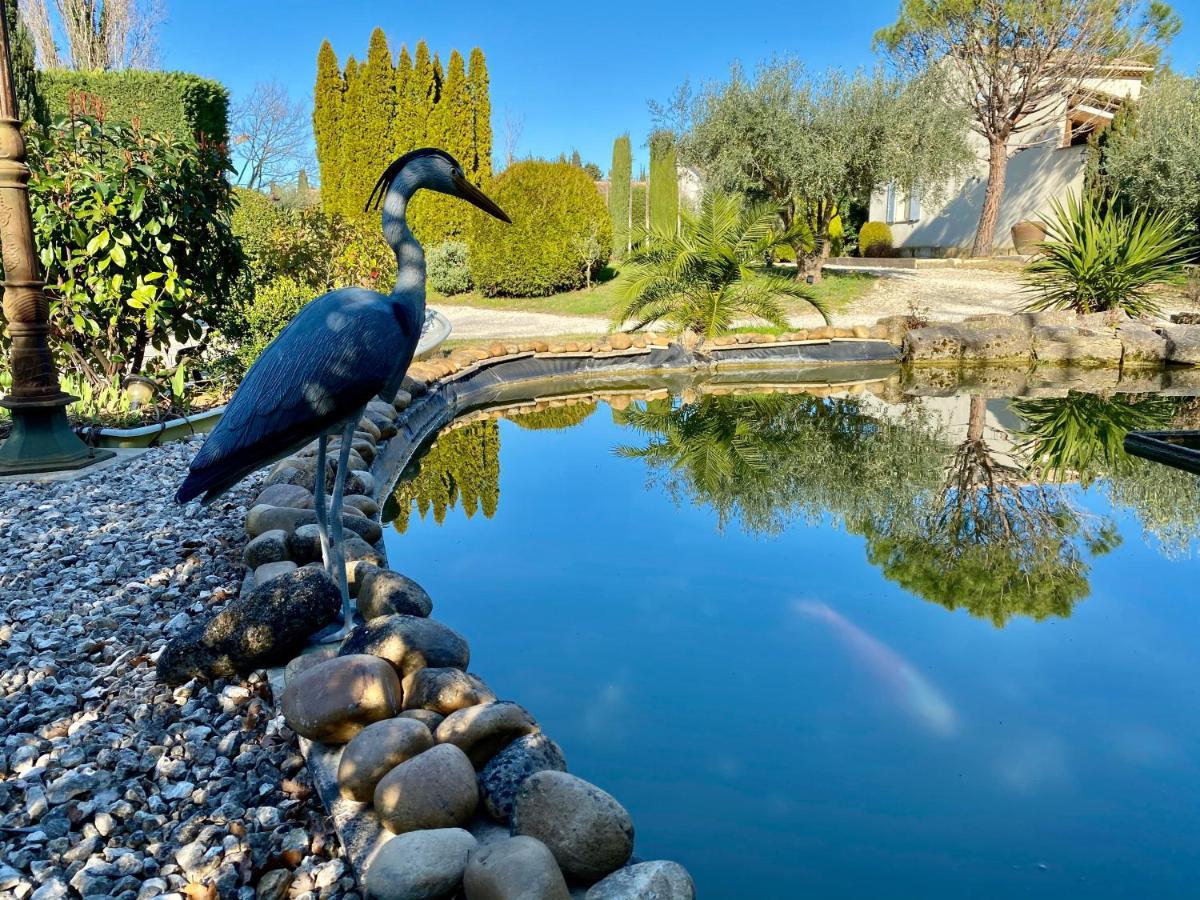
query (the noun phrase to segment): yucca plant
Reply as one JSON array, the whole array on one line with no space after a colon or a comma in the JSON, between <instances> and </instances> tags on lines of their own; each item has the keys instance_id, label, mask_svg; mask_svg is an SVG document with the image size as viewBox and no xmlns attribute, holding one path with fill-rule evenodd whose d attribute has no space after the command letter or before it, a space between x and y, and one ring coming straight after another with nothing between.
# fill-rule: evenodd
<instances>
[{"instance_id":1,"label":"yucca plant","mask_svg":"<svg viewBox=\"0 0 1200 900\"><path fill-rule=\"evenodd\" d=\"M1024 277L1029 290L1037 294L1025 305L1027 310L1070 309L1083 313L1122 309L1132 316L1158 314L1159 306L1149 288L1176 273L1187 258L1187 239L1177 217L1140 210L1124 214L1106 201L1070 194L1064 204L1054 200L1052 214L1042 219L1048 238L1040 244L1039 255L1027 265Z\"/></svg>"},{"instance_id":2,"label":"yucca plant","mask_svg":"<svg viewBox=\"0 0 1200 900\"><path fill-rule=\"evenodd\" d=\"M727 332L738 318L758 318L778 327L787 327L784 299L806 300L829 322L828 311L805 284L773 270L765 260L770 250L800 241L803 225L784 230L776 210L761 207L744 209L741 196L707 193L696 213L682 211L679 231L659 229L646 233L638 248L628 257L620 293L624 302L614 317L618 327L632 320L635 330L660 321L678 331L711 337Z\"/></svg>"}]
</instances>

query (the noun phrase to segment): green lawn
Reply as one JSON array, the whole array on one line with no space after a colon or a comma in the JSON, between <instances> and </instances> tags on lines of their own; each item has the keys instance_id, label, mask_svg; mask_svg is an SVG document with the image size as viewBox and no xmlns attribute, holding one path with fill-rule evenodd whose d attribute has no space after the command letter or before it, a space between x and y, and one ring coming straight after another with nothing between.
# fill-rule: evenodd
<instances>
[{"instance_id":1,"label":"green lawn","mask_svg":"<svg viewBox=\"0 0 1200 900\"><path fill-rule=\"evenodd\" d=\"M509 297L485 297L476 292L447 297L431 294L430 304L460 305L483 309L543 313L567 316L580 316L610 318L620 302L618 280L610 268L608 278L595 285L591 290L579 290L546 297L525 298ZM816 297L824 299L832 313L837 313L870 291L878 277L865 273L828 273L820 284L812 286ZM788 312L799 313L810 311L811 307L802 302L788 302Z\"/></svg>"}]
</instances>

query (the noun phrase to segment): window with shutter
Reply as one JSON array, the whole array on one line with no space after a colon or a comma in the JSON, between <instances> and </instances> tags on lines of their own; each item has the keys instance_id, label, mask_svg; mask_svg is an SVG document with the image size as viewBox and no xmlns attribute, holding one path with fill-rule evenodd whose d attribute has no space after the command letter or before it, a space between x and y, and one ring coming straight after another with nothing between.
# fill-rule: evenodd
<instances>
[{"instance_id":1,"label":"window with shutter","mask_svg":"<svg viewBox=\"0 0 1200 900\"><path fill-rule=\"evenodd\" d=\"M886 208L885 221L890 224L895 222L896 190L895 182L889 182L887 189L886 200Z\"/></svg>"},{"instance_id":2,"label":"window with shutter","mask_svg":"<svg viewBox=\"0 0 1200 900\"><path fill-rule=\"evenodd\" d=\"M908 221L915 222L920 219L920 199L918 189L914 186L908 195L907 200L908 209L907 214Z\"/></svg>"}]
</instances>

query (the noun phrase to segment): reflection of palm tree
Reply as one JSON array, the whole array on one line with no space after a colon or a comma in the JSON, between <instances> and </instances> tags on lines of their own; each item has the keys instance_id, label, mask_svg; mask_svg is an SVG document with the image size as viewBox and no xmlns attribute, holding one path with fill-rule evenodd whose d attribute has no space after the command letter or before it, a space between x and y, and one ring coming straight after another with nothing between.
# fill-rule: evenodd
<instances>
[{"instance_id":1,"label":"reflection of palm tree","mask_svg":"<svg viewBox=\"0 0 1200 900\"><path fill-rule=\"evenodd\" d=\"M1039 618L1069 615L1075 603L1089 595L1087 556L1109 552L1119 540L1111 523L1097 521L1074 508L1063 489L1030 481L1021 467L994 454L984 437L986 400L972 396L967 436L953 454L941 492L923 496L910 517L887 523L861 522L871 561L905 589L952 609L963 608L1002 627L1014 614Z\"/></svg>"},{"instance_id":2,"label":"reflection of palm tree","mask_svg":"<svg viewBox=\"0 0 1200 900\"><path fill-rule=\"evenodd\" d=\"M1131 462L1123 447L1124 436L1131 430L1158 430L1169 422L1175 410L1170 399L1154 396L1139 398L1119 397L1107 398L1096 395L1072 391L1065 397L1015 400L1011 407L1026 423L1025 435L1027 439L1021 448L1041 474L1058 481L1070 478L1073 472L1086 487L1096 476L1126 470Z\"/></svg>"}]
</instances>

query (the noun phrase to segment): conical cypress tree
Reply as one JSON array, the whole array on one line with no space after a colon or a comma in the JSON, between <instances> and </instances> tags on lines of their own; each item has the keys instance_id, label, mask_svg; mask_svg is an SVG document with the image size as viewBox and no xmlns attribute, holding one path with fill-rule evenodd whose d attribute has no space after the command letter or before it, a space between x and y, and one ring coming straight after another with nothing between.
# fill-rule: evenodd
<instances>
[{"instance_id":1,"label":"conical cypress tree","mask_svg":"<svg viewBox=\"0 0 1200 900\"><path fill-rule=\"evenodd\" d=\"M467 78L471 107L473 142L473 160L463 160L463 165L468 167L468 174L476 184L486 186L492 178L492 136L489 80L485 57L481 49L477 47L471 51Z\"/></svg>"},{"instance_id":2,"label":"conical cypress tree","mask_svg":"<svg viewBox=\"0 0 1200 900\"><path fill-rule=\"evenodd\" d=\"M323 206L331 213L337 209L341 165L339 157L342 138L341 120L346 85L335 54L328 40L322 43L318 54L316 82L314 92L313 128L321 182L321 197Z\"/></svg>"},{"instance_id":3,"label":"conical cypress tree","mask_svg":"<svg viewBox=\"0 0 1200 900\"><path fill-rule=\"evenodd\" d=\"M429 115L432 109L436 95L436 87L432 63L427 45L424 41L420 41L417 46L413 70L406 93L406 105L410 108L412 127L411 135L413 148L427 145Z\"/></svg>"},{"instance_id":4,"label":"conical cypress tree","mask_svg":"<svg viewBox=\"0 0 1200 900\"><path fill-rule=\"evenodd\" d=\"M400 156L414 148L412 110L409 100L409 84L413 76L413 65L407 47L402 45L396 71L396 108L392 131L393 137L393 156Z\"/></svg>"},{"instance_id":5,"label":"conical cypress tree","mask_svg":"<svg viewBox=\"0 0 1200 900\"><path fill-rule=\"evenodd\" d=\"M678 178L676 170L676 150L673 137L670 132L660 131L650 136L650 184L649 188L650 222L652 228L675 232L678 222Z\"/></svg>"},{"instance_id":6,"label":"conical cypress tree","mask_svg":"<svg viewBox=\"0 0 1200 900\"><path fill-rule=\"evenodd\" d=\"M630 244L631 189L632 166L631 144L629 134L623 134L614 141L609 192L609 209L613 227L613 247L618 256L628 251Z\"/></svg>"},{"instance_id":7,"label":"conical cypress tree","mask_svg":"<svg viewBox=\"0 0 1200 900\"><path fill-rule=\"evenodd\" d=\"M344 95L340 125L339 148L336 154L339 170L337 174L338 183L335 205L331 212L348 217L355 216L353 199L356 180L356 170L361 164L359 157L360 143L357 136L362 121L363 103L362 68L353 55L347 61L345 72L346 89Z\"/></svg>"},{"instance_id":8,"label":"conical cypress tree","mask_svg":"<svg viewBox=\"0 0 1200 900\"><path fill-rule=\"evenodd\" d=\"M347 215L362 216L365 203L376 180L392 159L392 128L396 109L395 86L396 74L386 37L382 29L376 27L371 36L366 63L359 70L359 86L357 115L350 128L354 162L348 173Z\"/></svg>"}]
</instances>

